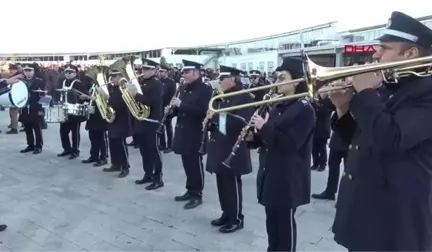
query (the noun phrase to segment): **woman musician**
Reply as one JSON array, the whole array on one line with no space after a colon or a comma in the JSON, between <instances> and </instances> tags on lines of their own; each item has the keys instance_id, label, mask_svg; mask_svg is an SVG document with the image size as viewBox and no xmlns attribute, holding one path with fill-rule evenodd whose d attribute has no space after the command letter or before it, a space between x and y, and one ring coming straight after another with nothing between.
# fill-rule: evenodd
<instances>
[{"instance_id":1,"label":"woman musician","mask_svg":"<svg viewBox=\"0 0 432 252\"><path fill-rule=\"evenodd\" d=\"M213 127L209 127L211 133L207 148L207 157L206 170L211 173L216 173L216 178L219 198L222 214L219 218L211 221L211 225L219 227L219 231L223 233L231 233L243 228L244 217L242 213L242 181L241 176L252 172L250 152L245 142L240 146L232 160L229 167L225 166L223 162L229 155L242 130L246 125L246 120L250 119L254 112L254 107L240 109L228 114L208 115L209 118L213 117ZM234 68L224 66L220 66L219 88L224 94L244 89L239 77L242 71ZM218 104L220 108L253 102L253 99L250 94L245 94L226 98Z\"/></svg>"},{"instance_id":2,"label":"woman musician","mask_svg":"<svg viewBox=\"0 0 432 252\"><path fill-rule=\"evenodd\" d=\"M297 235L296 226L294 215L297 207L310 203L310 170L312 143L315 124L315 114L310 102L303 98L283 101L274 105L270 111L267 122L260 116L256 114L252 117L251 122L255 127L254 141L265 143L267 152L263 159L264 164L260 179L262 182L258 191L259 203L265 207L266 217L266 226L268 237L268 251L295 251ZM285 58L282 65L277 69L280 71L277 82L300 78L303 76L303 66L301 60L293 58ZM299 93L307 92L307 86L304 81L297 84L278 86L278 93L287 96Z\"/></svg>"}]
</instances>

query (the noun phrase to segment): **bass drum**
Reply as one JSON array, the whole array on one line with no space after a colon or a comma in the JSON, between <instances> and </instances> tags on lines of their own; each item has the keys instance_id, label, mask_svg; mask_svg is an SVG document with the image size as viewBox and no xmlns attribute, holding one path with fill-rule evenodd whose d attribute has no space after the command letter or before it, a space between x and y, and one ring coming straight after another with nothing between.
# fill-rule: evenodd
<instances>
[{"instance_id":1,"label":"bass drum","mask_svg":"<svg viewBox=\"0 0 432 252\"><path fill-rule=\"evenodd\" d=\"M6 107L14 107L21 108L26 107L29 96L27 86L23 81L19 81L2 89L0 89L0 105Z\"/></svg>"}]
</instances>

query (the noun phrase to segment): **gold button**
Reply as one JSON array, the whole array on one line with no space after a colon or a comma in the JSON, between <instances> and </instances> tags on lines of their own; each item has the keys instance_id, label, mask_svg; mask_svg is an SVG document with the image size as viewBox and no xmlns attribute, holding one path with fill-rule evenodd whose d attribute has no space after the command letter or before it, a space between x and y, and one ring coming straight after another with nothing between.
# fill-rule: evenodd
<instances>
[{"instance_id":1,"label":"gold button","mask_svg":"<svg viewBox=\"0 0 432 252\"><path fill-rule=\"evenodd\" d=\"M357 149L355 150L359 150L359 146L357 144L355 148Z\"/></svg>"},{"instance_id":2,"label":"gold button","mask_svg":"<svg viewBox=\"0 0 432 252\"><path fill-rule=\"evenodd\" d=\"M352 175L350 173L348 176L349 181L350 180L352 180Z\"/></svg>"},{"instance_id":3,"label":"gold button","mask_svg":"<svg viewBox=\"0 0 432 252\"><path fill-rule=\"evenodd\" d=\"M350 151L352 149L352 145L350 143L349 148Z\"/></svg>"}]
</instances>

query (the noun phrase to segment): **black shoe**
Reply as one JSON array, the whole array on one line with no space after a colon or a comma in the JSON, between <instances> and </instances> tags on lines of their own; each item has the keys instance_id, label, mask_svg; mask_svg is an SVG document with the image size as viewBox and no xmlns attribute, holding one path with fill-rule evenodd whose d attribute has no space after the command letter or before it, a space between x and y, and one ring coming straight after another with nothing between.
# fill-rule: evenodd
<instances>
[{"instance_id":1,"label":"black shoe","mask_svg":"<svg viewBox=\"0 0 432 252\"><path fill-rule=\"evenodd\" d=\"M42 150L41 148L35 148L35 151L34 149L33 154L39 154L43 151Z\"/></svg>"},{"instance_id":2,"label":"black shoe","mask_svg":"<svg viewBox=\"0 0 432 252\"><path fill-rule=\"evenodd\" d=\"M314 199L329 200L335 200L335 194L331 194L326 192L325 190L324 192L323 192L319 194L312 194L312 198Z\"/></svg>"},{"instance_id":3,"label":"black shoe","mask_svg":"<svg viewBox=\"0 0 432 252\"><path fill-rule=\"evenodd\" d=\"M41 128L42 130L46 130L48 127L48 125L46 124L42 125Z\"/></svg>"},{"instance_id":4,"label":"black shoe","mask_svg":"<svg viewBox=\"0 0 432 252\"><path fill-rule=\"evenodd\" d=\"M130 146L136 146L136 144L133 140L131 143L128 143L125 145Z\"/></svg>"},{"instance_id":5,"label":"black shoe","mask_svg":"<svg viewBox=\"0 0 432 252\"><path fill-rule=\"evenodd\" d=\"M188 203L185 204L184 209L192 209L197 207L202 204L202 199L200 198L191 198Z\"/></svg>"},{"instance_id":6,"label":"black shoe","mask_svg":"<svg viewBox=\"0 0 432 252\"><path fill-rule=\"evenodd\" d=\"M166 153L165 154L171 153L172 152L171 148L168 148L162 152Z\"/></svg>"},{"instance_id":7,"label":"black shoe","mask_svg":"<svg viewBox=\"0 0 432 252\"><path fill-rule=\"evenodd\" d=\"M186 193L180 196L177 196L173 199L176 201L187 201L191 199L192 198L190 194L186 192Z\"/></svg>"},{"instance_id":8,"label":"black shoe","mask_svg":"<svg viewBox=\"0 0 432 252\"><path fill-rule=\"evenodd\" d=\"M318 168L318 166L314 165L312 167L311 165L311 170L317 170Z\"/></svg>"},{"instance_id":9,"label":"black shoe","mask_svg":"<svg viewBox=\"0 0 432 252\"><path fill-rule=\"evenodd\" d=\"M244 228L243 220L242 222L238 224L234 224L228 223L220 227L219 230L222 233L232 233L236 231Z\"/></svg>"},{"instance_id":10,"label":"black shoe","mask_svg":"<svg viewBox=\"0 0 432 252\"><path fill-rule=\"evenodd\" d=\"M152 183L153 181L152 177L148 176L144 176L141 180L137 180L136 179L135 184L141 185L140 184Z\"/></svg>"},{"instance_id":11,"label":"black shoe","mask_svg":"<svg viewBox=\"0 0 432 252\"><path fill-rule=\"evenodd\" d=\"M34 151L36 149L33 147L29 146L24 149L19 152L21 153L26 153Z\"/></svg>"},{"instance_id":12,"label":"black shoe","mask_svg":"<svg viewBox=\"0 0 432 252\"><path fill-rule=\"evenodd\" d=\"M71 153L71 154L68 159L72 160L73 159L77 159L75 158L79 157L79 152L75 152Z\"/></svg>"},{"instance_id":13,"label":"black shoe","mask_svg":"<svg viewBox=\"0 0 432 252\"><path fill-rule=\"evenodd\" d=\"M71 151L64 151L56 156L61 157L69 156L71 153Z\"/></svg>"},{"instance_id":14,"label":"black shoe","mask_svg":"<svg viewBox=\"0 0 432 252\"><path fill-rule=\"evenodd\" d=\"M18 134L18 130L16 129L10 129L10 130L5 133L7 134Z\"/></svg>"},{"instance_id":15,"label":"black shoe","mask_svg":"<svg viewBox=\"0 0 432 252\"><path fill-rule=\"evenodd\" d=\"M159 188L162 188L164 185L163 181L161 180L163 179L159 179L155 180L152 182L153 183L145 187L146 190L155 190Z\"/></svg>"},{"instance_id":16,"label":"black shoe","mask_svg":"<svg viewBox=\"0 0 432 252\"><path fill-rule=\"evenodd\" d=\"M23 129L20 129L19 132L25 132L25 131L24 127Z\"/></svg>"},{"instance_id":17,"label":"black shoe","mask_svg":"<svg viewBox=\"0 0 432 252\"><path fill-rule=\"evenodd\" d=\"M227 224L228 220L226 218L222 217L220 217L220 218L212 220L211 223L212 226L218 227L225 226L223 225Z\"/></svg>"},{"instance_id":18,"label":"black shoe","mask_svg":"<svg viewBox=\"0 0 432 252\"><path fill-rule=\"evenodd\" d=\"M98 163L93 164L94 167L98 167L106 165L108 163L106 159L104 160L100 160L96 162Z\"/></svg>"},{"instance_id":19,"label":"black shoe","mask_svg":"<svg viewBox=\"0 0 432 252\"><path fill-rule=\"evenodd\" d=\"M85 164L94 163L99 162L99 160L91 157L85 160L80 161Z\"/></svg>"},{"instance_id":20,"label":"black shoe","mask_svg":"<svg viewBox=\"0 0 432 252\"><path fill-rule=\"evenodd\" d=\"M7 229L7 225L3 224L1 224L0 227L0 232L1 232Z\"/></svg>"},{"instance_id":21,"label":"black shoe","mask_svg":"<svg viewBox=\"0 0 432 252\"><path fill-rule=\"evenodd\" d=\"M121 171L119 175L118 174L118 178L122 178L128 176L129 174L129 170L128 168L124 169L126 168L121 168Z\"/></svg>"},{"instance_id":22,"label":"black shoe","mask_svg":"<svg viewBox=\"0 0 432 252\"><path fill-rule=\"evenodd\" d=\"M315 169L319 172L321 172L325 170L326 166L327 165L321 165L317 167L319 168Z\"/></svg>"},{"instance_id":23,"label":"black shoe","mask_svg":"<svg viewBox=\"0 0 432 252\"><path fill-rule=\"evenodd\" d=\"M134 147L133 145L134 149L139 149L139 145L134 145Z\"/></svg>"},{"instance_id":24,"label":"black shoe","mask_svg":"<svg viewBox=\"0 0 432 252\"><path fill-rule=\"evenodd\" d=\"M103 168L103 171L106 172L115 172L120 171L120 167L115 165L111 165L111 167L107 168Z\"/></svg>"}]
</instances>

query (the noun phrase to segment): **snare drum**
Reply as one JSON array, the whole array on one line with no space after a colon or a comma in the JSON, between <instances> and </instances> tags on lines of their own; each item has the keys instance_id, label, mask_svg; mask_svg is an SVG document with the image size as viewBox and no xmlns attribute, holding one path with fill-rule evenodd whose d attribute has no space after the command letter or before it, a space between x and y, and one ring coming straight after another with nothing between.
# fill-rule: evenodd
<instances>
[{"instance_id":1,"label":"snare drum","mask_svg":"<svg viewBox=\"0 0 432 252\"><path fill-rule=\"evenodd\" d=\"M6 107L13 107L22 108L27 105L27 103L29 96L27 86L23 81L19 81L19 82L9 85L6 87L2 89L0 89L0 105Z\"/></svg>"},{"instance_id":2,"label":"snare drum","mask_svg":"<svg viewBox=\"0 0 432 252\"><path fill-rule=\"evenodd\" d=\"M84 108L83 104L72 104L66 103L65 106L66 113L67 115L78 116L83 116L85 115Z\"/></svg>"},{"instance_id":3,"label":"snare drum","mask_svg":"<svg viewBox=\"0 0 432 252\"><path fill-rule=\"evenodd\" d=\"M45 121L48 123L62 123L67 121L67 115L65 114L65 110L63 105L55 105L52 107L47 107L45 110Z\"/></svg>"}]
</instances>

